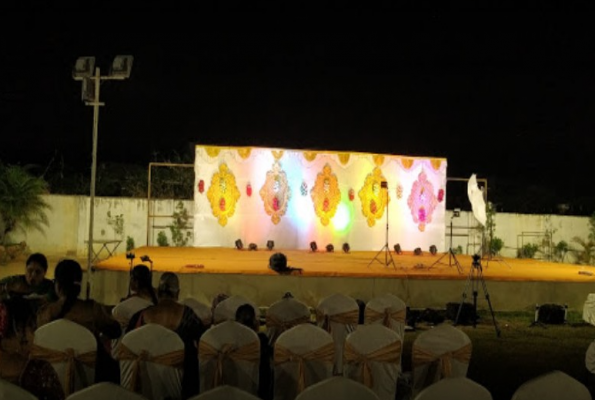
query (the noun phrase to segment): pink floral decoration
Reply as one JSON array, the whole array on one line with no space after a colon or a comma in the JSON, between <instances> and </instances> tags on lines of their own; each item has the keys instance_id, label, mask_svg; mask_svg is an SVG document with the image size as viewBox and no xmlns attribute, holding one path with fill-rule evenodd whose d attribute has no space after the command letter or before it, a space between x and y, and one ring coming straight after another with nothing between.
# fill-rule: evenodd
<instances>
[{"instance_id":1,"label":"pink floral decoration","mask_svg":"<svg viewBox=\"0 0 595 400\"><path fill-rule=\"evenodd\" d=\"M423 232L427 224L431 223L432 219L432 215L438 203L438 199L434 194L434 189L432 183L428 181L425 172L422 171L419 175L417 180L413 183L411 192L408 198L407 204L410 208L413 220L418 225L418 229Z\"/></svg>"},{"instance_id":2,"label":"pink floral decoration","mask_svg":"<svg viewBox=\"0 0 595 400\"><path fill-rule=\"evenodd\" d=\"M439 189L437 198L438 202L442 202L444 200L444 196L445 192L443 188Z\"/></svg>"}]
</instances>

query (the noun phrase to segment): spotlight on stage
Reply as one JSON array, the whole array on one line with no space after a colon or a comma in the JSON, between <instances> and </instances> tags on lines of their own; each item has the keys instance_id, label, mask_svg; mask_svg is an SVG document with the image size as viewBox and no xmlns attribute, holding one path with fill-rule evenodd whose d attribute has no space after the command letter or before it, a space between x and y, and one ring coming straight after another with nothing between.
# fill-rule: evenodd
<instances>
[{"instance_id":1,"label":"spotlight on stage","mask_svg":"<svg viewBox=\"0 0 595 400\"><path fill-rule=\"evenodd\" d=\"M453 218L457 217L461 217L460 216L461 209L460 208L456 208L453 210L453 214L452 216Z\"/></svg>"},{"instance_id":2,"label":"spotlight on stage","mask_svg":"<svg viewBox=\"0 0 595 400\"><path fill-rule=\"evenodd\" d=\"M414 255L419 256L421 256L423 253L420 247L418 247L414 249Z\"/></svg>"},{"instance_id":3,"label":"spotlight on stage","mask_svg":"<svg viewBox=\"0 0 595 400\"><path fill-rule=\"evenodd\" d=\"M329 252L334 252L334 246L332 244L328 244L326 247L326 251Z\"/></svg>"},{"instance_id":4,"label":"spotlight on stage","mask_svg":"<svg viewBox=\"0 0 595 400\"><path fill-rule=\"evenodd\" d=\"M250 243L249 246L249 250L254 251L255 251L259 248L258 247L255 243Z\"/></svg>"},{"instance_id":5,"label":"spotlight on stage","mask_svg":"<svg viewBox=\"0 0 595 400\"><path fill-rule=\"evenodd\" d=\"M350 247L348 243L344 243L342 247L344 253L350 253Z\"/></svg>"},{"instance_id":6,"label":"spotlight on stage","mask_svg":"<svg viewBox=\"0 0 595 400\"><path fill-rule=\"evenodd\" d=\"M243 249L243 244L241 239L239 239L235 241L235 245L236 249L241 250Z\"/></svg>"},{"instance_id":7,"label":"spotlight on stage","mask_svg":"<svg viewBox=\"0 0 595 400\"><path fill-rule=\"evenodd\" d=\"M437 253L437 247L435 245L431 245L429 249L429 250L432 255L436 255Z\"/></svg>"},{"instance_id":8,"label":"spotlight on stage","mask_svg":"<svg viewBox=\"0 0 595 400\"><path fill-rule=\"evenodd\" d=\"M316 252L318 248L317 247L317 243L315 241L311 241L313 242L310 242L310 247L312 252Z\"/></svg>"},{"instance_id":9,"label":"spotlight on stage","mask_svg":"<svg viewBox=\"0 0 595 400\"><path fill-rule=\"evenodd\" d=\"M270 251L272 251L274 247L274 241L270 240L268 240L266 244L267 249Z\"/></svg>"},{"instance_id":10,"label":"spotlight on stage","mask_svg":"<svg viewBox=\"0 0 595 400\"><path fill-rule=\"evenodd\" d=\"M402 251L401 247L399 243L398 243L394 245L394 250L397 255L402 255L403 252Z\"/></svg>"}]
</instances>

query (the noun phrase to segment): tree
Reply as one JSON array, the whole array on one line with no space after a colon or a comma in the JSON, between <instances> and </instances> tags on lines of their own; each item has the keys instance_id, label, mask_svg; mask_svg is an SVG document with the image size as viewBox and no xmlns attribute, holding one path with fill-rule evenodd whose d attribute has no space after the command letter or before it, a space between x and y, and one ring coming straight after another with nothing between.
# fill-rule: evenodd
<instances>
[{"instance_id":1,"label":"tree","mask_svg":"<svg viewBox=\"0 0 595 400\"><path fill-rule=\"evenodd\" d=\"M17 230L25 231L32 228L43 232L43 228L50 226L46 212L50 207L42 196L48 192L48 186L46 181L42 178L34 176L29 172L31 167L27 166L4 165L0 163L0 221L1 225L0 234L0 244L4 245L7 244L11 234Z\"/></svg>"}]
</instances>

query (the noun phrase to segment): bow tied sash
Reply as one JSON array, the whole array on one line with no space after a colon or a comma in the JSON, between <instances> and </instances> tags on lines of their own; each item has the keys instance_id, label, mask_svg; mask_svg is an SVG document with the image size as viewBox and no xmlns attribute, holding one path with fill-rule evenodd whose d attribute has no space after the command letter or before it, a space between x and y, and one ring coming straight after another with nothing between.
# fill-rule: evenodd
<instances>
[{"instance_id":1,"label":"bow tied sash","mask_svg":"<svg viewBox=\"0 0 595 400\"><path fill-rule=\"evenodd\" d=\"M311 361L315 361L333 364L335 351L333 342L330 343L310 352L303 354L297 354L282 345L277 344L275 347L274 360L275 366L287 363L298 363L298 375L297 388L298 394L304 390L305 386L305 363Z\"/></svg>"},{"instance_id":2,"label":"bow tied sash","mask_svg":"<svg viewBox=\"0 0 595 400\"><path fill-rule=\"evenodd\" d=\"M129 389L134 392L139 392L140 390L139 385L140 381L139 377L141 364L149 362L181 369L183 368L184 356L184 349L154 356L150 355L146 350L143 350L137 354L121 343L119 347L115 358L122 361L124 360L133 361L132 372Z\"/></svg>"},{"instance_id":3,"label":"bow tied sash","mask_svg":"<svg viewBox=\"0 0 595 400\"><path fill-rule=\"evenodd\" d=\"M336 323L346 325L357 325L359 320L359 309L349 311L332 315L327 314L322 311L318 310L316 312L317 321L320 326L328 332L331 333L331 324Z\"/></svg>"},{"instance_id":4,"label":"bow tied sash","mask_svg":"<svg viewBox=\"0 0 595 400\"><path fill-rule=\"evenodd\" d=\"M391 320L394 320L398 323L406 323L406 309L402 309L397 311L391 312L390 308L386 308L382 311L378 311L367 307L366 312L366 319L368 323L377 322L375 321L382 320L382 325L383 325L389 328L391 327Z\"/></svg>"},{"instance_id":5,"label":"bow tied sash","mask_svg":"<svg viewBox=\"0 0 595 400\"><path fill-rule=\"evenodd\" d=\"M367 354L363 354L359 352L348 342L345 343L344 355L344 359L347 364L361 365L362 371L361 382L369 388L373 388L373 377L370 363L373 362L386 363L400 365L402 346L400 341L396 341Z\"/></svg>"},{"instance_id":6,"label":"bow tied sash","mask_svg":"<svg viewBox=\"0 0 595 400\"><path fill-rule=\"evenodd\" d=\"M456 350L442 354L435 354L427 350L419 348L419 346L414 345L412 351L412 360L413 368L423 365L438 362L440 363L440 377L444 378L452 376L452 360L456 360L462 363L468 364L470 361L472 349L472 344L468 342L468 344Z\"/></svg>"},{"instance_id":7,"label":"bow tied sash","mask_svg":"<svg viewBox=\"0 0 595 400\"><path fill-rule=\"evenodd\" d=\"M199 346L199 357L202 362L212 360L216 361L216 367L214 376L213 387L216 387L224 384L223 364L224 360L229 359L236 361L243 361L255 363L260 363L260 341L254 341L238 347L231 344L225 344L219 350L204 341L200 341Z\"/></svg>"},{"instance_id":8,"label":"bow tied sash","mask_svg":"<svg viewBox=\"0 0 595 400\"><path fill-rule=\"evenodd\" d=\"M293 327L310 321L310 316L303 316L296 318L292 320L288 320L286 321L281 319L274 315L270 315L266 314L266 327L271 328L277 329L279 334Z\"/></svg>"},{"instance_id":9,"label":"bow tied sash","mask_svg":"<svg viewBox=\"0 0 595 400\"><path fill-rule=\"evenodd\" d=\"M52 364L65 362L66 364L64 382L64 389L66 397L74 392L74 386L75 362L78 362L89 367L95 368L95 365L97 354L96 350L84 353L76 354L72 348L68 348L64 350L55 350L33 344L29 356L30 359L37 359L46 361Z\"/></svg>"}]
</instances>

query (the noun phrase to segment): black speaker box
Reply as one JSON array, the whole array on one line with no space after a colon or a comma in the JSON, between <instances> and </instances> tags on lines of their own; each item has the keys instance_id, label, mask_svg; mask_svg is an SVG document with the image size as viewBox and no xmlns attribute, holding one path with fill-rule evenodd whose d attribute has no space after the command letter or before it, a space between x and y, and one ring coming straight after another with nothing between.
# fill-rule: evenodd
<instances>
[{"instance_id":1,"label":"black speaker box","mask_svg":"<svg viewBox=\"0 0 595 400\"><path fill-rule=\"evenodd\" d=\"M537 313L537 321L546 324L564 324L566 321L566 310L564 306L555 304L544 304L539 307Z\"/></svg>"},{"instance_id":2,"label":"black speaker box","mask_svg":"<svg viewBox=\"0 0 595 400\"><path fill-rule=\"evenodd\" d=\"M472 325L477 322L477 316L473 307L473 304L464 302L461 307L461 303L455 303L451 302L446 304L446 318L450 320L455 321L460 325ZM457 316L460 306L461 309L458 321L456 321Z\"/></svg>"}]
</instances>

